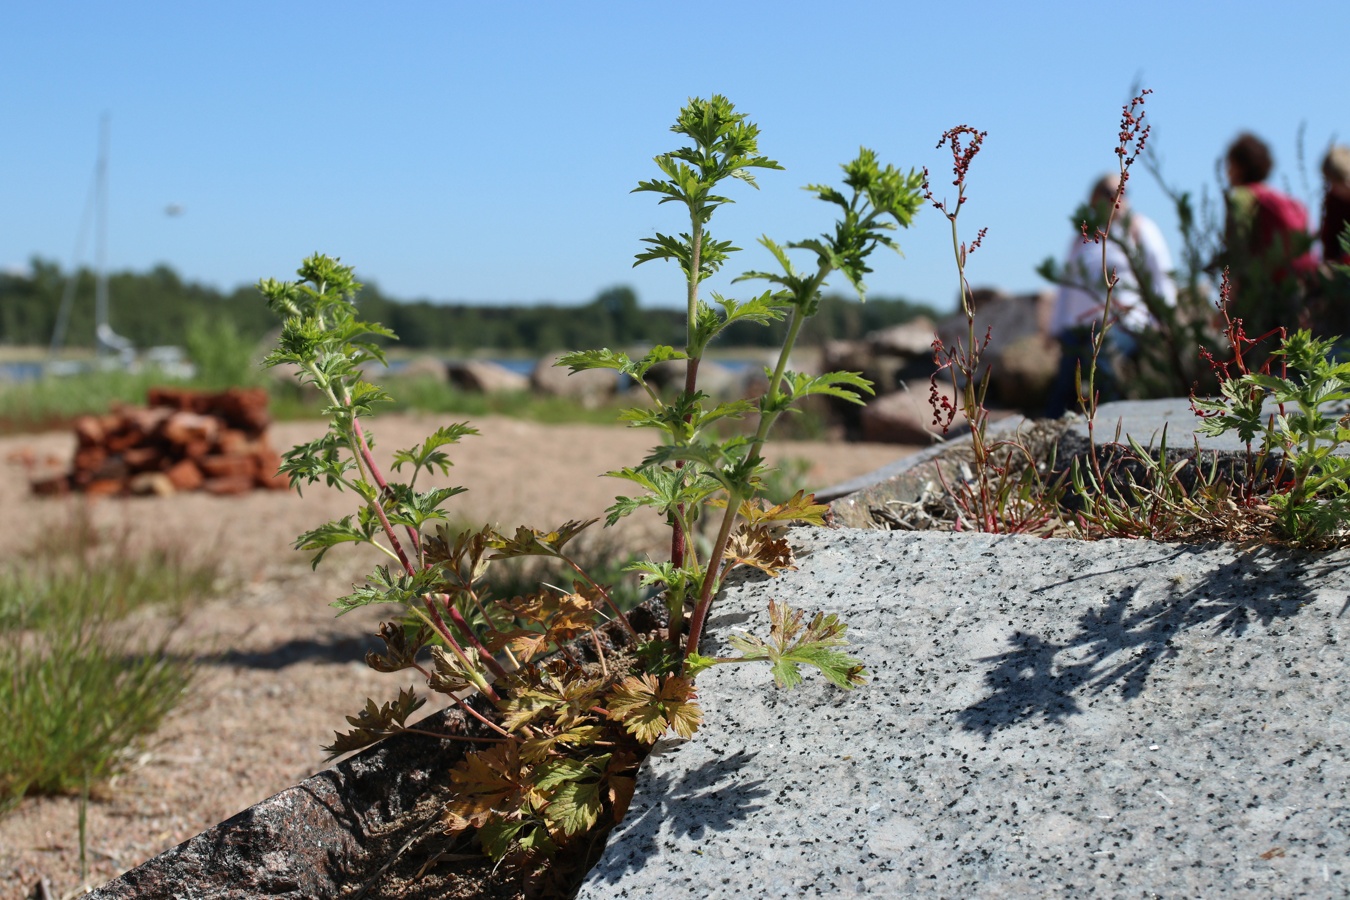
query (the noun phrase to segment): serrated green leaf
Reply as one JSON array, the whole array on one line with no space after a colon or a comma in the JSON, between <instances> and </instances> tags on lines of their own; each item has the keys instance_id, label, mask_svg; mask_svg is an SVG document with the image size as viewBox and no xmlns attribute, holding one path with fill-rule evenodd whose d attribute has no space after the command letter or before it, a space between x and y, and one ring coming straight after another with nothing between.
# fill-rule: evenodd
<instances>
[{"instance_id":1,"label":"serrated green leaf","mask_svg":"<svg viewBox=\"0 0 1350 900\"><path fill-rule=\"evenodd\" d=\"M805 626L803 612L769 600L771 631L768 642L747 633L729 636L730 643L742 652L746 660L763 659L769 661L775 681L781 689L794 687L802 681L799 665L809 665L819 669L828 680L840 687L849 689L865 682L865 671L860 661L836 649L846 644L844 634L848 628L835 615L819 613Z\"/></svg>"}]
</instances>

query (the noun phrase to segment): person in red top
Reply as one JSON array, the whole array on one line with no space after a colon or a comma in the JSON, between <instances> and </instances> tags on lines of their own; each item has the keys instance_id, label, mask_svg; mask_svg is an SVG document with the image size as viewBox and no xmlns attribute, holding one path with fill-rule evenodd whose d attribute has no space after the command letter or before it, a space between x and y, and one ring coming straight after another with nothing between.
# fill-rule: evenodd
<instances>
[{"instance_id":1,"label":"person in red top","mask_svg":"<svg viewBox=\"0 0 1350 900\"><path fill-rule=\"evenodd\" d=\"M1329 149L1322 163L1325 188L1320 234L1323 262L1350 264L1350 251L1342 246L1340 239L1350 221L1350 146L1336 145Z\"/></svg>"},{"instance_id":2,"label":"person in red top","mask_svg":"<svg viewBox=\"0 0 1350 900\"><path fill-rule=\"evenodd\" d=\"M1225 160L1230 189L1226 196L1225 249L1218 262L1229 267L1234 313L1244 320L1247 334L1255 338L1279 326L1297 328L1305 282L1317 270L1317 261L1311 250L1312 240L1308 232L1308 213L1301 202L1265 184L1274 162L1267 144L1252 133L1242 133L1229 145Z\"/></svg>"}]
</instances>

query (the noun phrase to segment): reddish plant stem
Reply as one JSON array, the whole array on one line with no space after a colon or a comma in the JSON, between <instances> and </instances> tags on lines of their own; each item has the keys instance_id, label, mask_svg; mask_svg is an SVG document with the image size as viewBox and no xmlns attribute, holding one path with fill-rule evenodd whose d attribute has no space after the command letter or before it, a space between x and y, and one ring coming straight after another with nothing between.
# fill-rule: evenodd
<instances>
[{"instance_id":1,"label":"reddish plant stem","mask_svg":"<svg viewBox=\"0 0 1350 900\"><path fill-rule=\"evenodd\" d=\"M380 469L376 463L358 417L352 416L353 431L363 458L371 475L383 495L389 494L390 489ZM415 553L420 557L421 553L420 533L410 526L405 526ZM381 509L381 519L387 530L390 526ZM406 559L401 549L398 549L400 557ZM415 570L408 568L410 574Z\"/></svg>"},{"instance_id":2,"label":"reddish plant stem","mask_svg":"<svg viewBox=\"0 0 1350 900\"><path fill-rule=\"evenodd\" d=\"M479 639L457 608L452 605L449 594L438 594L451 620L478 650L483 663L493 674L497 679L505 679L509 673L498 663L490 650Z\"/></svg>"},{"instance_id":3,"label":"reddish plant stem","mask_svg":"<svg viewBox=\"0 0 1350 900\"><path fill-rule=\"evenodd\" d=\"M403 728L396 732L392 732L388 734L405 733L418 734L440 739L479 743L501 743L503 738L460 735L440 733L414 728Z\"/></svg>"},{"instance_id":4,"label":"reddish plant stem","mask_svg":"<svg viewBox=\"0 0 1350 900\"><path fill-rule=\"evenodd\" d=\"M524 742L521 737L510 733L475 710L472 705L456 694L453 693L449 695L454 703L468 715L505 737L518 742Z\"/></svg>"},{"instance_id":5,"label":"reddish plant stem","mask_svg":"<svg viewBox=\"0 0 1350 900\"><path fill-rule=\"evenodd\" d=\"M640 640L640 636L633 627L624 614L613 600L606 589L595 581L590 575L569 557L559 554L558 558L562 559L566 563L597 591L615 616L629 632L632 637Z\"/></svg>"},{"instance_id":6,"label":"reddish plant stem","mask_svg":"<svg viewBox=\"0 0 1350 900\"><path fill-rule=\"evenodd\" d=\"M711 606L715 587L721 580L720 562L725 554L735 516L729 513L724 517L713 552L709 557L702 590L691 620L685 658L690 653L696 653L708 613Z\"/></svg>"},{"instance_id":7,"label":"reddish plant stem","mask_svg":"<svg viewBox=\"0 0 1350 900\"><path fill-rule=\"evenodd\" d=\"M467 655L462 647L456 640L437 609L431 594L423 596L424 603L430 615L437 630L457 657L466 670L471 670L473 667ZM483 685L487 689L483 692L494 702L500 702L500 697L490 685Z\"/></svg>"}]
</instances>

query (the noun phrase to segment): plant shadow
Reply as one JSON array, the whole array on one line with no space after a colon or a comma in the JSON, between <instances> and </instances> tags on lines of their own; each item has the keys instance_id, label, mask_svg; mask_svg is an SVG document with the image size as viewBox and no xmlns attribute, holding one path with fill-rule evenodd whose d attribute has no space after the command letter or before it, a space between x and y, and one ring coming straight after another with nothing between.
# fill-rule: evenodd
<instances>
[{"instance_id":1,"label":"plant shadow","mask_svg":"<svg viewBox=\"0 0 1350 900\"><path fill-rule=\"evenodd\" d=\"M684 836L696 842L702 840L707 832L725 832L763 807L762 801L771 794L762 780L746 780L741 773L759 755L742 750L710 761L692 770L656 775L644 773L639 794L623 823L622 854L606 853L604 870L594 870L599 880L608 884L618 883L626 875L639 871L671 841ZM663 741L658 743L655 753L660 753Z\"/></svg>"},{"instance_id":2,"label":"plant shadow","mask_svg":"<svg viewBox=\"0 0 1350 900\"><path fill-rule=\"evenodd\" d=\"M1117 591L1103 604L1083 613L1068 638L1058 641L1020 631L1012 636L1012 650L977 661L993 665L983 678L989 695L961 712L957 720L964 730L981 733L986 739L1000 729L1036 719L1057 723L1083 711L1081 699L1118 690L1121 700L1129 701L1142 695L1155 664L1176 657L1172 639L1191 629L1209 627L1215 636L1241 637L1255 622L1267 628L1276 621L1293 617L1314 597L1317 580L1340 565L1319 561L1318 555L1261 546L1242 553L1192 583L1175 583L1162 597L1139 603L1140 582ZM1075 577L1034 591L1043 594L1068 584L1145 568L1141 565ZM1172 561L1203 552L1201 547L1181 547L1167 559Z\"/></svg>"},{"instance_id":3,"label":"plant shadow","mask_svg":"<svg viewBox=\"0 0 1350 900\"><path fill-rule=\"evenodd\" d=\"M229 650L212 655L201 655L196 660L201 663L267 670L280 670L302 662L311 662L339 664L364 661L366 652L382 650L378 637L371 635L352 636L340 634L332 634L317 638L298 638L282 642L270 648L249 651Z\"/></svg>"}]
</instances>

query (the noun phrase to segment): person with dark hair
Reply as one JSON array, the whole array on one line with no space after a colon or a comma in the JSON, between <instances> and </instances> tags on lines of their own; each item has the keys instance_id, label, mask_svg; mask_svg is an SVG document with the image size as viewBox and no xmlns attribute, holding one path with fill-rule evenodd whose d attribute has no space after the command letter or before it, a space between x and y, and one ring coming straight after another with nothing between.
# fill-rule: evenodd
<instances>
[{"instance_id":1,"label":"person with dark hair","mask_svg":"<svg viewBox=\"0 0 1350 900\"><path fill-rule=\"evenodd\" d=\"M1316 271L1317 263L1311 251L1307 209L1297 200L1265 184L1274 166L1269 146L1254 134L1243 132L1230 144L1225 159L1230 189L1226 196L1225 249L1217 263L1228 266L1236 316L1244 320L1247 334L1256 337L1280 326L1296 328L1304 281Z\"/></svg>"}]
</instances>

